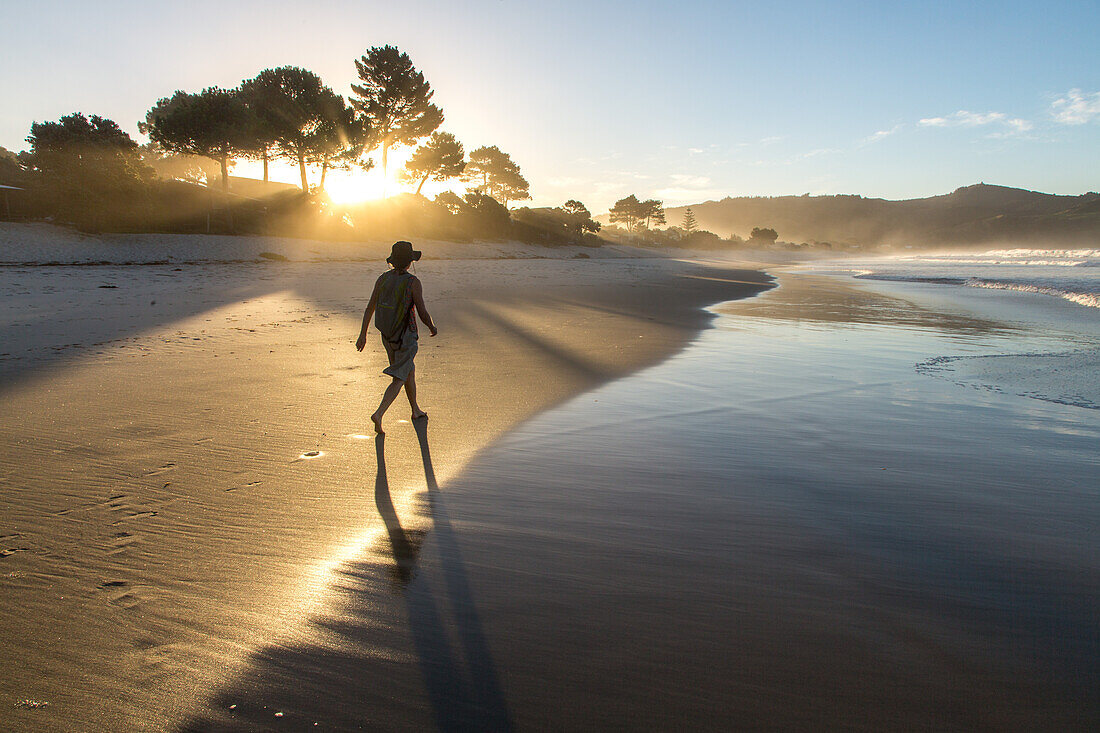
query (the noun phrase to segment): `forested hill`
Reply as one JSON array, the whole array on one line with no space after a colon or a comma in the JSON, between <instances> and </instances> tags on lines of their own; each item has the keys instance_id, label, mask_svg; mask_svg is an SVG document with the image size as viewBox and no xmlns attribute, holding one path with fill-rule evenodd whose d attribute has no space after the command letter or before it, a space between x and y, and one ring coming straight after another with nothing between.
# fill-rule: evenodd
<instances>
[{"instance_id":1,"label":"forested hill","mask_svg":"<svg viewBox=\"0 0 1100 733\"><path fill-rule=\"evenodd\" d=\"M666 209L667 224L675 226L682 222L686 207L692 210L700 228L727 238L731 234L746 238L754 227L774 228L783 242L829 242L834 245L939 247L1002 244L1073 246L1100 246L1100 194L1089 193L1078 196L1062 196L994 185L980 184L961 188L949 194L920 199L894 201L850 195L826 196L738 197Z\"/></svg>"}]
</instances>

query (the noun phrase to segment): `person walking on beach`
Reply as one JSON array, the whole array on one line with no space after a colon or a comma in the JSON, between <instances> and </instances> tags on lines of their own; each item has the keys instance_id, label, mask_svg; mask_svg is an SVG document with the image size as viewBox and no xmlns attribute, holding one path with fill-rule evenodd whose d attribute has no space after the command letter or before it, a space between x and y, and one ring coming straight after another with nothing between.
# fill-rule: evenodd
<instances>
[{"instance_id":1,"label":"person walking on beach","mask_svg":"<svg viewBox=\"0 0 1100 733\"><path fill-rule=\"evenodd\" d=\"M391 255L386 260L393 268L382 274L377 280L364 314L361 331L356 342L356 350L364 350L369 322L373 314L389 361L389 366L382 372L392 377L392 381L385 391L378 408L371 416L377 434L383 434L382 417L404 386L412 411L412 420L427 418L427 414L417 404L414 359L418 349L417 314L434 338L438 332L424 304L421 281L407 271L411 263L420 259L423 252L413 250L410 241L397 241L392 247Z\"/></svg>"}]
</instances>

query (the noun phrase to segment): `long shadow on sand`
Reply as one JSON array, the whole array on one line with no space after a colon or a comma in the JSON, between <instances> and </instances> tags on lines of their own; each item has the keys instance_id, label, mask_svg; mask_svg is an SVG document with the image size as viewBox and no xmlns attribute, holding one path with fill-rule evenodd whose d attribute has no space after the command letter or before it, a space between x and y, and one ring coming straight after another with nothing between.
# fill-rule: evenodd
<instances>
[{"instance_id":1,"label":"long shadow on sand","mask_svg":"<svg viewBox=\"0 0 1100 733\"><path fill-rule=\"evenodd\" d=\"M439 568L443 589L438 599L451 607L453 628L459 643L460 658L465 660L465 670L456 662L448 643L436 595L426 578L406 595L410 628L437 724L444 730L508 731L512 728L506 704L464 567L460 547L434 474L427 433L428 420L416 420L414 424L418 439L425 473L435 541L439 552ZM383 465L379 451L379 466ZM391 542L396 534L391 531Z\"/></svg>"},{"instance_id":2,"label":"long shadow on sand","mask_svg":"<svg viewBox=\"0 0 1100 733\"><path fill-rule=\"evenodd\" d=\"M369 292L369 282L383 263L326 264L298 263L223 263L215 265L83 266L0 268L0 292L17 297L9 305L16 318L0 321L0 394L33 375L67 366L80 356L206 312L287 290L314 304L321 312L347 314L349 339ZM629 277L611 278L597 286L564 278L551 294L541 293L522 277L513 282L503 275L494 287L491 303L529 307L576 303L601 311L699 329L710 317L701 306L744 296L746 289L768 289L775 283L760 271L726 270L696 263L664 262L675 275L641 288ZM564 366L593 379L607 378L599 366L579 355L563 351L530 330L477 303L474 297L450 301L448 319L461 321L464 313L483 328L497 329L556 358ZM654 298L663 301L672 296L658 319L650 315ZM547 260L557 271L569 263ZM689 290L683 287L683 277L693 277ZM190 345L205 348L200 337ZM325 267L326 277L316 276Z\"/></svg>"},{"instance_id":3,"label":"long shadow on sand","mask_svg":"<svg viewBox=\"0 0 1100 733\"><path fill-rule=\"evenodd\" d=\"M254 653L242 675L210 700L211 713L182 725L181 731L280 729L360 730L365 728L420 729L433 725L442 730L510 731L513 727L462 559L460 545L435 478L425 419L414 422L427 483L430 527L412 531L402 525L393 502L385 463L385 435L376 437L375 502L386 529L387 551L342 566L331 588L332 611L310 619L304 643L273 644ZM435 543L434 564L425 572L417 574L423 540L430 530Z\"/></svg>"},{"instance_id":4,"label":"long shadow on sand","mask_svg":"<svg viewBox=\"0 0 1100 733\"><path fill-rule=\"evenodd\" d=\"M120 343L150 331L235 303L267 296L288 286L287 268L270 265L227 263L217 266L191 266L181 268L170 265L127 266L0 267L0 292L15 298L4 306L9 309L0 323L0 393L11 389L28 377L66 365L86 353Z\"/></svg>"}]
</instances>

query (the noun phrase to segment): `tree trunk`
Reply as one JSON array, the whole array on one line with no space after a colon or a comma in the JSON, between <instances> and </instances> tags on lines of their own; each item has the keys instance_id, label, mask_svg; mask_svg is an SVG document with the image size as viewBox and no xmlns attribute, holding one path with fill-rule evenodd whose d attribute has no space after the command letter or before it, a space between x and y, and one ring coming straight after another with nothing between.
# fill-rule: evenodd
<instances>
[{"instance_id":1,"label":"tree trunk","mask_svg":"<svg viewBox=\"0 0 1100 733\"><path fill-rule=\"evenodd\" d=\"M226 223L229 231L233 232L233 222L232 211L229 199L228 162L227 156L223 156L219 160L222 178L222 186L226 217Z\"/></svg>"},{"instance_id":2,"label":"tree trunk","mask_svg":"<svg viewBox=\"0 0 1100 733\"><path fill-rule=\"evenodd\" d=\"M301 152L298 156L298 160L301 180L302 189L305 194L309 192L304 156Z\"/></svg>"},{"instance_id":3,"label":"tree trunk","mask_svg":"<svg viewBox=\"0 0 1100 733\"><path fill-rule=\"evenodd\" d=\"M269 182L269 156L267 148L265 147L262 152L263 172L263 180L265 184Z\"/></svg>"},{"instance_id":4,"label":"tree trunk","mask_svg":"<svg viewBox=\"0 0 1100 733\"><path fill-rule=\"evenodd\" d=\"M382 145L383 184L383 199L386 198L388 179L387 169L388 165L388 155L389 143L384 141Z\"/></svg>"},{"instance_id":5,"label":"tree trunk","mask_svg":"<svg viewBox=\"0 0 1100 733\"><path fill-rule=\"evenodd\" d=\"M324 192L326 178L328 167L328 160L326 159L322 162L322 166L320 182L320 190Z\"/></svg>"},{"instance_id":6,"label":"tree trunk","mask_svg":"<svg viewBox=\"0 0 1100 733\"><path fill-rule=\"evenodd\" d=\"M416 191L416 195L420 195L422 187L429 178L429 174L425 174L421 180Z\"/></svg>"}]
</instances>

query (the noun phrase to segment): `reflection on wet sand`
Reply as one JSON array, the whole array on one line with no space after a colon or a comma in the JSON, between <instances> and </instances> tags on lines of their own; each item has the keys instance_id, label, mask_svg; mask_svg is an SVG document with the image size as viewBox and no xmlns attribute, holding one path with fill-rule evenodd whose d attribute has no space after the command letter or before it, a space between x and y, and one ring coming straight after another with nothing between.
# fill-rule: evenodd
<instances>
[{"instance_id":1,"label":"reflection on wet sand","mask_svg":"<svg viewBox=\"0 0 1100 733\"><path fill-rule=\"evenodd\" d=\"M433 469L426 419L413 422L428 491L428 513L416 513L413 529L403 525L395 506L388 477L384 435L376 436L375 502L386 531L385 549L347 563L333 572L330 609L311 618L305 633L295 634L296 642L275 643L252 654L244 673L211 701L212 713L184 725L182 731L205 731L268 726L278 722L279 727L318 726L328 730L357 730L367 727L422 729L433 725L444 730L511 730L512 724L466 574L458 539L451 525ZM433 556L435 572L430 579L416 576L422 550L427 537L434 541Z\"/></svg>"},{"instance_id":2,"label":"reflection on wet sand","mask_svg":"<svg viewBox=\"0 0 1100 733\"><path fill-rule=\"evenodd\" d=\"M856 324L895 326L933 330L967 336L1004 335L1019 332L1017 325L964 314L932 309L899 297L893 297L863 285L821 276L787 274L783 276L781 288L756 298L724 304L715 308L716 312L799 324L814 323L831 325Z\"/></svg>"}]
</instances>

